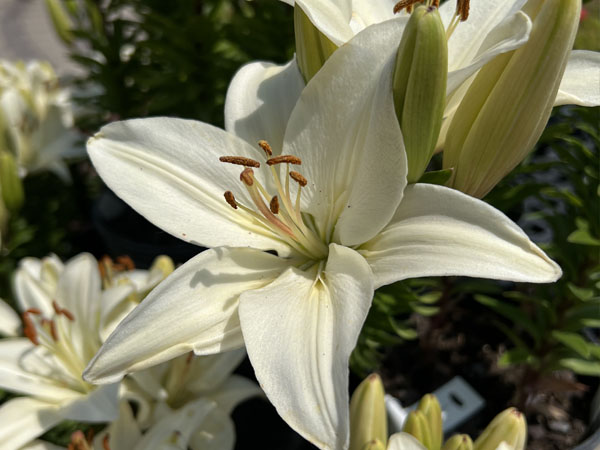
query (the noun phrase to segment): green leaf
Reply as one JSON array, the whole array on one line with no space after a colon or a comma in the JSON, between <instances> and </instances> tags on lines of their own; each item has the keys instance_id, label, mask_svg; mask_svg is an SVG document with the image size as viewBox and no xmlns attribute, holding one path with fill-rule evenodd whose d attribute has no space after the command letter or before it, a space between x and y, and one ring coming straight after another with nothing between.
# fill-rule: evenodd
<instances>
[{"instance_id":1,"label":"green leaf","mask_svg":"<svg viewBox=\"0 0 600 450\"><path fill-rule=\"evenodd\" d=\"M574 231L567 237L567 241L571 243L585 245L600 246L600 239L597 239L591 236L588 230L579 229Z\"/></svg>"},{"instance_id":2,"label":"green leaf","mask_svg":"<svg viewBox=\"0 0 600 450\"><path fill-rule=\"evenodd\" d=\"M426 172L420 177L418 183L423 183L439 185L445 185L450 178L453 172L453 168L448 168L450 169L445 169L441 170Z\"/></svg>"},{"instance_id":3,"label":"green leaf","mask_svg":"<svg viewBox=\"0 0 600 450\"><path fill-rule=\"evenodd\" d=\"M594 298L594 290L592 289L580 288L571 283L568 283L567 285L570 291L580 300L584 302L590 300Z\"/></svg>"},{"instance_id":4,"label":"green leaf","mask_svg":"<svg viewBox=\"0 0 600 450\"><path fill-rule=\"evenodd\" d=\"M550 334L559 342L573 350L580 355L585 358L590 358L590 350L587 341L580 335L576 333L559 331L555 330Z\"/></svg>"},{"instance_id":5,"label":"green leaf","mask_svg":"<svg viewBox=\"0 0 600 450\"><path fill-rule=\"evenodd\" d=\"M530 364L535 361L535 357L527 350L529 349L519 347L506 351L502 354L498 360L498 367L506 367L517 364L524 363L528 363Z\"/></svg>"},{"instance_id":6,"label":"green leaf","mask_svg":"<svg viewBox=\"0 0 600 450\"><path fill-rule=\"evenodd\" d=\"M595 376L600 376L600 362L583 360L584 359L572 358L564 358L559 360L559 364L563 367L571 370L578 374L582 375Z\"/></svg>"},{"instance_id":7,"label":"green leaf","mask_svg":"<svg viewBox=\"0 0 600 450\"><path fill-rule=\"evenodd\" d=\"M528 318L524 312L517 308L507 303L509 302L502 302L494 298L482 295L475 295L475 300L484 305L489 307L496 312L502 315L521 327L532 336L536 343L540 341L540 332L532 321Z\"/></svg>"}]
</instances>

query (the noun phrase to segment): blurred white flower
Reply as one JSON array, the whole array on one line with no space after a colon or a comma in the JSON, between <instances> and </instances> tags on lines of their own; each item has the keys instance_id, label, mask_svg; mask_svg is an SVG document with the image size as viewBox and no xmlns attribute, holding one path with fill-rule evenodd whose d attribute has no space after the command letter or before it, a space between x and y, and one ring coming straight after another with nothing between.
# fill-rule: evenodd
<instances>
[{"instance_id":1,"label":"blurred white flower","mask_svg":"<svg viewBox=\"0 0 600 450\"><path fill-rule=\"evenodd\" d=\"M0 135L2 144L0 151L9 152L16 160L21 176L45 170L53 171L64 180L69 180L70 176L63 159L83 155L82 137L73 129L73 115L68 90L60 88L57 76L49 64L41 61L19 62L14 63L0 59Z\"/></svg>"},{"instance_id":2,"label":"blurred white flower","mask_svg":"<svg viewBox=\"0 0 600 450\"><path fill-rule=\"evenodd\" d=\"M107 335L115 327L121 305L134 297L138 303L146 292L137 292L139 286L147 290L164 278L164 274L145 272L146 283L142 283L145 271L132 271L133 278L138 278L139 285L126 278L127 270L113 274L115 283L107 283L106 274L103 281L96 261L90 254L81 254L64 264L54 255L42 259L26 258L21 261L14 279L15 300L22 313L24 338L16 337L0 340L0 388L26 396L12 399L0 406L0 449L14 450L65 419L87 422L105 422L117 418L119 384L98 387L84 381L81 377L83 369L102 344L102 335ZM0 302L1 329L4 334L15 336L18 329L15 312L7 305Z\"/></svg>"}]
</instances>

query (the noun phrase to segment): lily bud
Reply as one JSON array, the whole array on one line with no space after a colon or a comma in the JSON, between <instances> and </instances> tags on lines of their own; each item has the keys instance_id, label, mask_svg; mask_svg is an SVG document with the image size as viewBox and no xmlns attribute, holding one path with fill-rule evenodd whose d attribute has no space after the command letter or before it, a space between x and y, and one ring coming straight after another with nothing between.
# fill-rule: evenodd
<instances>
[{"instance_id":1,"label":"lily bud","mask_svg":"<svg viewBox=\"0 0 600 450\"><path fill-rule=\"evenodd\" d=\"M421 411L416 410L410 412L404 424L403 431L413 436L414 437L429 450L433 450L432 444L433 440L427 419Z\"/></svg>"},{"instance_id":2,"label":"lily bud","mask_svg":"<svg viewBox=\"0 0 600 450\"><path fill-rule=\"evenodd\" d=\"M72 25L69 17L60 0L46 0L46 4L55 29L59 37L69 46L73 41L73 36L71 32Z\"/></svg>"},{"instance_id":3,"label":"lily bud","mask_svg":"<svg viewBox=\"0 0 600 450\"><path fill-rule=\"evenodd\" d=\"M386 450L386 446L380 440L376 439L367 443L361 450Z\"/></svg>"},{"instance_id":4,"label":"lily bud","mask_svg":"<svg viewBox=\"0 0 600 450\"><path fill-rule=\"evenodd\" d=\"M418 406L417 410L423 413L424 416L428 423L430 433L431 445L430 450L440 450L443 440L442 413L440 405L436 397L431 394L426 394L421 400Z\"/></svg>"},{"instance_id":5,"label":"lily bud","mask_svg":"<svg viewBox=\"0 0 600 450\"><path fill-rule=\"evenodd\" d=\"M448 439L442 448L442 450L473 450L473 443L471 439L468 435L464 434L459 435L457 434Z\"/></svg>"},{"instance_id":6,"label":"lily bud","mask_svg":"<svg viewBox=\"0 0 600 450\"><path fill-rule=\"evenodd\" d=\"M384 449L387 444L387 419L384 398L385 393L381 378L376 374L371 374L359 385L353 394L350 403L350 450L360 450L364 448L366 444L375 441L381 442Z\"/></svg>"},{"instance_id":7,"label":"lily bud","mask_svg":"<svg viewBox=\"0 0 600 450\"><path fill-rule=\"evenodd\" d=\"M337 48L335 44L315 27L302 9L296 3L294 6L294 26L296 49L296 55L297 63L306 83L316 74L326 61Z\"/></svg>"},{"instance_id":8,"label":"lily bud","mask_svg":"<svg viewBox=\"0 0 600 450\"><path fill-rule=\"evenodd\" d=\"M475 197L483 197L529 153L541 135L550 115L575 37L581 8L581 0L530 0L522 10L533 19L533 26L528 42L517 50L497 56L480 70L460 104L449 127L444 150L443 168L455 168L451 186Z\"/></svg>"},{"instance_id":9,"label":"lily bud","mask_svg":"<svg viewBox=\"0 0 600 450\"><path fill-rule=\"evenodd\" d=\"M445 103L448 66L448 55L446 35L438 10L432 6L419 6L413 12L404 31L397 53L393 84L393 91L395 108L404 140L408 162L408 183L417 182L425 170L433 154L441 127Z\"/></svg>"},{"instance_id":10,"label":"lily bud","mask_svg":"<svg viewBox=\"0 0 600 450\"><path fill-rule=\"evenodd\" d=\"M496 450L503 442L509 446L512 450L524 450L527 436L527 426L523 414L519 412L516 408L508 408L496 416L485 429L473 445L474 450Z\"/></svg>"},{"instance_id":11,"label":"lily bud","mask_svg":"<svg viewBox=\"0 0 600 450\"><path fill-rule=\"evenodd\" d=\"M174 264L172 260L169 256L163 255L159 255L161 256L156 257L153 262L150 268L151 272L158 268L163 274L164 279L174 271Z\"/></svg>"},{"instance_id":12,"label":"lily bud","mask_svg":"<svg viewBox=\"0 0 600 450\"><path fill-rule=\"evenodd\" d=\"M8 210L13 212L18 210L22 206L24 199L23 185L18 173L18 167L13 156L8 152L0 152L0 190L4 204Z\"/></svg>"}]
</instances>

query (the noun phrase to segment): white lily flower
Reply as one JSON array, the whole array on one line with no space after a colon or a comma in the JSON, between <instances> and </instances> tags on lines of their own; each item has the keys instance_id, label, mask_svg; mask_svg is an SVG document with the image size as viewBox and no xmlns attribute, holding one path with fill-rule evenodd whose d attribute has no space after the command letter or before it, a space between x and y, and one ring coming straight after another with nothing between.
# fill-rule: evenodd
<instances>
[{"instance_id":1,"label":"white lily flower","mask_svg":"<svg viewBox=\"0 0 600 450\"><path fill-rule=\"evenodd\" d=\"M55 172L58 176L67 181L70 177L67 167L61 159L83 155L83 149L77 142L82 138L73 128L73 115L68 91L59 87L57 77L49 64L38 61L12 63L4 60L0 60L0 134L8 146L5 150L11 153L17 162L22 175L47 170Z\"/></svg>"},{"instance_id":2,"label":"white lily flower","mask_svg":"<svg viewBox=\"0 0 600 450\"><path fill-rule=\"evenodd\" d=\"M100 347L101 343L100 335L103 311L107 305L114 305L129 296L133 288L129 285L103 290L96 261L90 254L81 254L64 265L54 256L39 260L28 258L22 261L16 273L14 287L17 302L23 313L24 333L27 338L18 337L0 340L0 388L26 396L12 399L0 406L0 449L12 450L30 441L63 420L74 420L86 422L105 422L116 418L118 411L118 384L98 387L84 381L81 377L84 367Z\"/></svg>"},{"instance_id":3,"label":"white lily flower","mask_svg":"<svg viewBox=\"0 0 600 450\"><path fill-rule=\"evenodd\" d=\"M469 19L456 25L456 0L451 0L442 4L438 10L448 35L448 65L446 117L438 146L442 147L450 120L472 80L472 76L485 64L498 55L517 49L527 41L532 25L530 18L520 10L527 0L479 0L470 4ZM347 42L364 29L372 25L395 19L398 35L380 40L380 47L397 47L408 17L404 12L395 17L393 11L396 0L296 0L295 4L299 5L318 30L339 46ZM584 106L600 106L600 53L588 51L573 51L567 65L554 105L573 104ZM230 90L245 92L247 98L244 102L249 103L252 94L257 93L258 102L276 95L281 88L271 91L272 86L279 86L287 80L292 91L298 92L296 74L288 67L278 68L282 73L278 76L274 74L276 67L254 62L247 65L238 73L232 82ZM233 116L236 111L233 105L229 109L230 124L239 120L249 119L240 123L239 128L247 128L255 117ZM283 0L293 6L295 0ZM231 127L226 125L226 130L232 131Z\"/></svg>"},{"instance_id":4,"label":"white lily flower","mask_svg":"<svg viewBox=\"0 0 600 450\"><path fill-rule=\"evenodd\" d=\"M89 141L88 150L98 172L111 189L151 221L181 239L211 248L191 259L160 284L115 330L86 370L84 377L93 382L113 383L129 372L143 369L190 351L206 355L245 346L260 384L285 421L305 437L322 449L342 449L348 446L348 360L370 306L374 288L405 278L435 275L467 275L520 281L551 282L562 272L513 222L489 205L447 188L430 185L406 186L406 159L391 97L392 51L380 51L381 39L398 37L395 22L370 27L336 52L304 90L288 122L280 155L270 157L265 168L265 154L240 138L203 123L162 117L111 123ZM302 159L302 176L288 166ZM256 167L243 169L222 161L240 162Z\"/></svg>"},{"instance_id":5,"label":"white lily flower","mask_svg":"<svg viewBox=\"0 0 600 450\"><path fill-rule=\"evenodd\" d=\"M89 440L79 431L72 434L69 449L86 450L188 450L202 450L226 447L203 447L195 440L196 436L201 434L210 435L211 431L206 431L206 425L212 416L223 414L215 402L205 399L200 399L189 403L181 408L166 415L152 427L145 431L140 427L130 407L127 402L121 402L118 419L113 422L93 439ZM45 441L35 441L21 448L21 450L68 450Z\"/></svg>"},{"instance_id":6,"label":"white lily flower","mask_svg":"<svg viewBox=\"0 0 600 450\"><path fill-rule=\"evenodd\" d=\"M190 353L142 371L133 373L126 379L124 385L128 388L124 396L139 404L137 420L143 428L150 426L188 404L202 399L216 403L217 408L206 417L200 430L193 435L194 448L200 448L204 450L225 450L233 448L235 441L235 430L230 414L239 403L253 396L259 395L263 392L255 383L243 377L230 374L242 361L247 353L242 349L220 354L204 356L196 356Z\"/></svg>"}]
</instances>

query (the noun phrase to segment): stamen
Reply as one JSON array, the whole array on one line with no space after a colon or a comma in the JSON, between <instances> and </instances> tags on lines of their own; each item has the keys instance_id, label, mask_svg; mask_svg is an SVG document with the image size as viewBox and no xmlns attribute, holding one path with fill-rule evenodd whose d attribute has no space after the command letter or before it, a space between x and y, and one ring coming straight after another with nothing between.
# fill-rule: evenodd
<instances>
[{"instance_id":1,"label":"stamen","mask_svg":"<svg viewBox=\"0 0 600 450\"><path fill-rule=\"evenodd\" d=\"M56 314L59 315L61 314L61 309L55 300L53 300L52 303L53 308Z\"/></svg>"},{"instance_id":2,"label":"stamen","mask_svg":"<svg viewBox=\"0 0 600 450\"><path fill-rule=\"evenodd\" d=\"M253 170L249 168L245 168L240 175L240 180L248 186L252 186L254 183L253 174Z\"/></svg>"},{"instance_id":3,"label":"stamen","mask_svg":"<svg viewBox=\"0 0 600 450\"><path fill-rule=\"evenodd\" d=\"M117 263L121 266L123 266L118 269L123 270L133 270L135 269L135 265L132 259L127 255L125 255L117 257Z\"/></svg>"},{"instance_id":4,"label":"stamen","mask_svg":"<svg viewBox=\"0 0 600 450\"><path fill-rule=\"evenodd\" d=\"M62 307L61 312L69 321L75 321L75 318L73 314L68 310Z\"/></svg>"},{"instance_id":5,"label":"stamen","mask_svg":"<svg viewBox=\"0 0 600 450\"><path fill-rule=\"evenodd\" d=\"M260 168L260 163L250 158L243 157L237 156L224 156L219 158L220 161L223 162L250 167Z\"/></svg>"},{"instance_id":6,"label":"stamen","mask_svg":"<svg viewBox=\"0 0 600 450\"><path fill-rule=\"evenodd\" d=\"M103 450L111 450L110 447L109 443L110 435L108 432L104 437L102 441Z\"/></svg>"},{"instance_id":7,"label":"stamen","mask_svg":"<svg viewBox=\"0 0 600 450\"><path fill-rule=\"evenodd\" d=\"M456 16L460 16L460 21L466 21L468 17L469 13L470 5L470 0L458 0L457 3L456 12Z\"/></svg>"},{"instance_id":8,"label":"stamen","mask_svg":"<svg viewBox=\"0 0 600 450\"><path fill-rule=\"evenodd\" d=\"M269 166L275 165L276 164L285 163L297 165L301 165L301 159L295 156L291 155L282 155L271 158L270 158L266 161Z\"/></svg>"},{"instance_id":9,"label":"stamen","mask_svg":"<svg viewBox=\"0 0 600 450\"><path fill-rule=\"evenodd\" d=\"M259 140L258 142L258 146L265 152L268 157L269 157L273 154L272 149L266 140Z\"/></svg>"},{"instance_id":10,"label":"stamen","mask_svg":"<svg viewBox=\"0 0 600 450\"><path fill-rule=\"evenodd\" d=\"M278 198L277 196L273 196L272 198L269 206L272 213L274 214L278 214L279 212L279 203Z\"/></svg>"},{"instance_id":11,"label":"stamen","mask_svg":"<svg viewBox=\"0 0 600 450\"><path fill-rule=\"evenodd\" d=\"M192 361L194 356L194 352L189 352L186 359L186 364L190 364Z\"/></svg>"},{"instance_id":12,"label":"stamen","mask_svg":"<svg viewBox=\"0 0 600 450\"><path fill-rule=\"evenodd\" d=\"M41 315L41 310L40 310L37 308L29 308L24 312L28 314Z\"/></svg>"},{"instance_id":13,"label":"stamen","mask_svg":"<svg viewBox=\"0 0 600 450\"><path fill-rule=\"evenodd\" d=\"M300 186L304 187L307 185L307 181L306 178L299 173L294 171L290 171L289 176L294 180L300 184Z\"/></svg>"},{"instance_id":14,"label":"stamen","mask_svg":"<svg viewBox=\"0 0 600 450\"><path fill-rule=\"evenodd\" d=\"M23 332L26 337L35 345L39 345L39 341L37 337L37 333L33 322L29 316L27 312L22 314L22 319L24 323L24 327Z\"/></svg>"},{"instance_id":15,"label":"stamen","mask_svg":"<svg viewBox=\"0 0 600 450\"><path fill-rule=\"evenodd\" d=\"M224 194L225 199L228 204L234 209L238 209L238 206L234 196L232 192L230 191L226 191Z\"/></svg>"},{"instance_id":16,"label":"stamen","mask_svg":"<svg viewBox=\"0 0 600 450\"><path fill-rule=\"evenodd\" d=\"M415 3L419 3L423 0L402 0L395 4L395 5L393 9L393 13L396 14L398 13L404 9L406 9L408 13L412 13L412 8Z\"/></svg>"}]
</instances>

